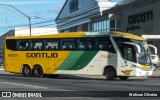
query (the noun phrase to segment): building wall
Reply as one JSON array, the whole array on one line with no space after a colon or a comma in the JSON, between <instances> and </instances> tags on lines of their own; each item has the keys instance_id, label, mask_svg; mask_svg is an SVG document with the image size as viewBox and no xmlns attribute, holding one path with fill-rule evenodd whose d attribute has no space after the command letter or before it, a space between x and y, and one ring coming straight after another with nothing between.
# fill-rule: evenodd
<instances>
[{"instance_id":1,"label":"building wall","mask_svg":"<svg viewBox=\"0 0 160 100\"><path fill-rule=\"evenodd\" d=\"M66 2L63 7L61 11L57 17L56 20L58 30L61 32L68 31L66 32L73 31L92 31L90 30L91 28L91 19L97 17L101 16L103 10L104 10L108 9L112 7L117 3L114 3L108 0L78 0L78 9L74 11L70 12L69 5L70 5L70 1L73 1L71 0L66 0ZM86 28L87 26L87 30Z\"/></svg>"},{"instance_id":2,"label":"building wall","mask_svg":"<svg viewBox=\"0 0 160 100\"><path fill-rule=\"evenodd\" d=\"M10 31L0 36L0 59L3 58L3 46L5 37L10 36L14 36L14 30L10 30Z\"/></svg>"},{"instance_id":3,"label":"building wall","mask_svg":"<svg viewBox=\"0 0 160 100\"><path fill-rule=\"evenodd\" d=\"M92 9L97 6L97 2L96 2L93 0L81 0L77 1L79 2L79 9L75 11L74 11L71 13L69 9L69 4L71 0L68 0L68 1L64 7L59 17L59 19L63 19L68 17L75 16L78 14L79 16L79 14L84 12L90 9Z\"/></svg>"},{"instance_id":4,"label":"building wall","mask_svg":"<svg viewBox=\"0 0 160 100\"><path fill-rule=\"evenodd\" d=\"M117 16L117 14L121 15L122 25L122 30L123 32L127 32L142 36L143 35L148 35L149 38L149 35L159 35L158 37L160 37L160 28L159 29L160 23L160 0L151 0L147 1L143 0L144 1L138 4L131 4L133 3L127 5L123 5L119 8L121 8L121 10L118 9L114 10L114 16ZM160 47L159 42L160 44L160 38L159 39L155 37L156 38L152 37L154 38L147 39L147 41L148 43L156 46L158 50L158 54L160 57ZM138 16L138 20L135 20L137 19L133 16ZM131 20L134 22L130 23L130 21ZM151 12L150 14L147 12ZM142 18L142 15L144 17ZM141 20L143 19L144 19L145 20ZM150 3L147 3L148 2ZM141 15L141 18L140 16Z\"/></svg>"},{"instance_id":5,"label":"building wall","mask_svg":"<svg viewBox=\"0 0 160 100\"><path fill-rule=\"evenodd\" d=\"M130 7L128 8L130 9L126 9L122 11L122 25L123 23L122 28L122 30L125 32L129 32L140 35L153 35L153 34L155 35L160 34L160 28L159 30L160 22L160 16L159 18L160 14L160 1L158 0L157 1L149 4L141 4L137 6L137 5ZM129 24L129 16L133 16L132 17L135 15L136 16L143 15L143 16L145 20L143 22L143 20L139 22L137 22L134 24ZM148 21L147 17L148 18L147 12L150 12L148 11L152 11L153 15L153 19L151 19L151 14ZM132 20L134 20L133 17ZM133 28L134 27L136 28Z\"/></svg>"}]
</instances>

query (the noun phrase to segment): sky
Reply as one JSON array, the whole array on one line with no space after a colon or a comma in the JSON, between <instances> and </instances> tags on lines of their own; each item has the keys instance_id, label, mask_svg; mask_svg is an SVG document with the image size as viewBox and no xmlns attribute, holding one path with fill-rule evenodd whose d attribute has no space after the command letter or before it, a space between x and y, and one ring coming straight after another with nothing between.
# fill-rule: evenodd
<instances>
[{"instance_id":1,"label":"sky","mask_svg":"<svg viewBox=\"0 0 160 100\"><path fill-rule=\"evenodd\" d=\"M31 21L32 25L33 28L42 27L56 27L54 21L63 5L65 1L66 0L0 0L0 4L3 4L12 5L21 11L28 16L31 17ZM15 28L16 27L23 27L28 28L29 21L27 17L22 14L11 7L2 5L0 5L0 35L1 35L10 30ZM118 2L122 0L120 0L111 0L114 2Z\"/></svg>"}]
</instances>

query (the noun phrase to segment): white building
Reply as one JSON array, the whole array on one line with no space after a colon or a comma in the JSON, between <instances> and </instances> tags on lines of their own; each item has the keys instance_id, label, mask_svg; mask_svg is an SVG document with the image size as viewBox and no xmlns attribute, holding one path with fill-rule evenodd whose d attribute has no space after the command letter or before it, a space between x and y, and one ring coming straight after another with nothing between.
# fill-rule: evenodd
<instances>
[{"instance_id":1,"label":"white building","mask_svg":"<svg viewBox=\"0 0 160 100\"><path fill-rule=\"evenodd\" d=\"M40 35L53 34L58 34L57 28L32 28L31 30L31 34L32 36L36 35ZM14 36L29 36L30 34L30 29L26 28L15 28L14 31Z\"/></svg>"}]
</instances>

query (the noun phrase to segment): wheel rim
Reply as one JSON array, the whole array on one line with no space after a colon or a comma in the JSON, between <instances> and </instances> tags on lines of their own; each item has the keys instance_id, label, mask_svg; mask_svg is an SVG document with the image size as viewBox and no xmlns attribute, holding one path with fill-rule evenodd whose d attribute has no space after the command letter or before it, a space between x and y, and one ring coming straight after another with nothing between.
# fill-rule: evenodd
<instances>
[{"instance_id":1,"label":"wheel rim","mask_svg":"<svg viewBox=\"0 0 160 100\"><path fill-rule=\"evenodd\" d=\"M115 74L113 70L110 70L109 73L108 73L110 77L114 77L115 75Z\"/></svg>"},{"instance_id":2,"label":"wheel rim","mask_svg":"<svg viewBox=\"0 0 160 100\"><path fill-rule=\"evenodd\" d=\"M36 66L33 71L34 76L36 77L40 77L44 74L43 73L42 69L38 66Z\"/></svg>"},{"instance_id":3,"label":"wheel rim","mask_svg":"<svg viewBox=\"0 0 160 100\"><path fill-rule=\"evenodd\" d=\"M25 74L29 74L29 69L25 68L24 70Z\"/></svg>"},{"instance_id":4,"label":"wheel rim","mask_svg":"<svg viewBox=\"0 0 160 100\"><path fill-rule=\"evenodd\" d=\"M29 67L30 66L24 66L23 69L22 74L25 76L31 76L31 71Z\"/></svg>"},{"instance_id":5,"label":"wheel rim","mask_svg":"<svg viewBox=\"0 0 160 100\"><path fill-rule=\"evenodd\" d=\"M116 78L116 73L114 69L115 68L109 68L106 70L106 74L105 74L107 79L110 80L114 80L112 79Z\"/></svg>"}]
</instances>

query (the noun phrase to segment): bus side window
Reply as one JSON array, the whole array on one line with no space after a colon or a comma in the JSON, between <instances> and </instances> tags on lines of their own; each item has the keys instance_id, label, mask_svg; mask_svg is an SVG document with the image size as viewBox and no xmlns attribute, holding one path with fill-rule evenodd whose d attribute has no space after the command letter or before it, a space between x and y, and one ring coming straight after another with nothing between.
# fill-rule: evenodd
<instances>
[{"instance_id":1,"label":"bus side window","mask_svg":"<svg viewBox=\"0 0 160 100\"><path fill-rule=\"evenodd\" d=\"M44 48L44 44L43 40L38 39L35 39L31 40L31 50L43 50L44 49L43 46Z\"/></svg>"},{"instance_id":2,"label":"bus side window","mask_svg":"<svg viewBox=\"0 0 160 100\"><path fill-rule=\"evenodd\" d=\"M66 50L66 45L64 45L62 46L63 50Z\"/></svg>"},{"instance_id":3,"label":"bus side window","mask_svg":"<svg viewBox=\"0 0 160 100\"><path fill-rule=\"evenodd\" d=\"M101 51L103 47L103 45L100 45L98 47Z\"/></svg>"},{"instance_id":4,"label":"bus side window","mask_svg":"<svg viewBox=\"0 0 160 100\"><path fill-rule=\"evenodd\" d=\"M85 48L84 43L82 41L80 42L79 43L78 49L80 50L84 50Z\"/></svg>"},{"instance_id":5,"label":"bus side window","mask_svg":"<svg viewBox=\"0 0 160 100\"><path fill-rule=\"evenodd\" d=\"M107 51L112 53L116 53L112 43L109 37L104 37L106 38L102 37L104 38L97 38L97 44L96 42L97 46L96 46L98 50L102 50Z\"/></svg>"},{"instance_id":6,"label":"bus side window","mask_svg":"<svg viewBox=\"0 0 160 100\"><path fill-rule=\"evenodd\" d=\"M83 50L85 48L84 45L80 44L79 47L80 50Z\"/></svg>"},{"instance_id":7,"label":"bus side window","mask_svg":"<svg viewBox=\"0 0 160 100\"><path fill-rule=\"evenodd\" d=\"M48 50L58 50L59 44L59 40L57 39L46 39L45 49Z\"/></svg>"},{"instance_id":8,"label":"bus side window","mask_svg":"<svg viewBox=\"0 0 160 100\"><path fill-rule=\"evenodd\" d=\"M76 48L76 43L75 39L62 39L61 43L62 41L61 45L61 49L64 50L75 50Z\"/></svg>"},{"instance_id":9,"label":"bus side window","mask_svg":"<svg viewBox=\"0 0 160 100\"><path fill-rule=\"evenodd\" d=\"M29 50L29 40L20 40L19 49L20 50Z\"/></svg>"},{"instance_id":10,"label":"bus side window","mask_svg":"<svg viewBox=\"0 0 160 100\"><path fill-rule=\"evenodd\" d=\"M18 48L17 47L17 43L18 41L13 39L9 39L7 40L6 41L6 45L7 49L12 50L17 50ZM19 45L18 46L19 48Z\"/></svg>"}]
</instances>

